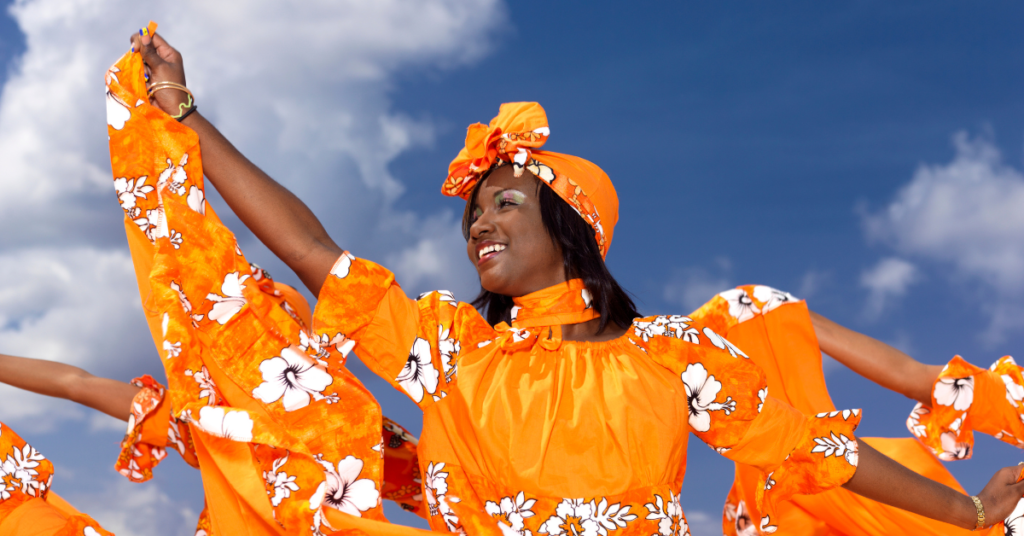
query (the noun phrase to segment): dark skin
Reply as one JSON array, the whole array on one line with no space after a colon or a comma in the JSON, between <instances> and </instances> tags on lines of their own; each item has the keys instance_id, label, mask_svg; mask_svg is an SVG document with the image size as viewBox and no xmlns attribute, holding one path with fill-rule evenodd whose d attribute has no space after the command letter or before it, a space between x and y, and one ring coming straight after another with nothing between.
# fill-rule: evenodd
<instances>
[{"instance_id":1,"label":"dark skin","mask_svg":"<svg viewBox=\"0 0 1024 536\"><path fill-rule=\"evenodd\" d=\"M202 143L206 175L238 217L262 242L295 271L311 291L316 294L342 250L330 238L314 214L300 200L250 162L221 135L198 111L183 122L197 132ZM566 281L561 253L544 228L536 196L538 181L527 173L515 178L510 167L497 169L484 183L477 202L478 217L472 226L467 252L478 272L484 289L510 296L520 296ZM858 469L845 488L874 500L968 529L975 527L976 509L969 497L910 471L860 441ZM822 350L871 378L912 398L930 401L930 388L938 372L877 341L843 328L819 315L811 315ZM162 81L185 82L181 55L159 36L131 36L133 46L140 50L154 83ZM978 495L984 505L989 526L1009 515L1024 492L1024 483L1015 483L1018 468L1008 467L1000 470ZM596 321L587 323L563 327L563 337L568 340L595 341L614 339L626 332L614 327L598 337ZM157 91L153 103L173 115L185 98L182 93L172 90ZM497 194L511 189L521 194L521 202L510 204L495 201ZM506 246L503 250L480 264L480 248L490 245Z\"/></svg>"}]
</instances>

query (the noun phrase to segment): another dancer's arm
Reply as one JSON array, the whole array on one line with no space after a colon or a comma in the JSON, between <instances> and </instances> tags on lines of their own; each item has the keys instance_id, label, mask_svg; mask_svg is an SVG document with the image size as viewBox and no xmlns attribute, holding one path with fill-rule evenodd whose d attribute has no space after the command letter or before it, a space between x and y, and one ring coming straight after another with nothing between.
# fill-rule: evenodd
<instances>
[{"instance_id":1,"label":"another dancer's arm","mask_svg":"<svg viewBox=\"0 0 1024 536\"><path fill-rule=\"evenodd\" d=\"M197 133L201 141L204 173L237 216L269 249L292 269L315 295L319 295L320 288L342 250L330 237L318 219L300 199L265 173L242 154L208 121L196 111L182 122ZM143 59L149 69L152 83L169 81L185 85L185 77L181 54L158 35L144 37L132 35L133 46L141 50ZM184 96L180 91L164 89L154 94L153 103L168 113L177 113Z\"/></svg>"},{"instance_id":2,"label":"another dancer's arm","mask_svg":"<svg viewBox=\"0 0 1024 536\"><path fill-rule=\"evenodd\" d=\"M905 353L885 343L837 324L812 310L810 314L815 333L822 351L864 377L882 386L925 404L931 404L932 387L943 366L920 363Z\"/></svg>"},{"instance_id":3,"label":"another dancer's arm","mask_svg":"<svg viewBox=\"0 0 1024 536\"><path fill-rule=\"evenodd\" d=\"M77 367L58 362L18 357L0 354L0 382L25 390L52 397L66 399L94 409L126 422L131 414L131 403L141 388L124 382L95 376Z\"/></svg>"}]
</instances>

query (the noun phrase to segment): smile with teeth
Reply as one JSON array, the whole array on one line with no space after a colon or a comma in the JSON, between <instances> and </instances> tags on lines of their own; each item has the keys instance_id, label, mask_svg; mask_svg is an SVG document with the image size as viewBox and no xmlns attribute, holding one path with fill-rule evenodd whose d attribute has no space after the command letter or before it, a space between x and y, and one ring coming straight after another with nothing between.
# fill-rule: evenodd
<instances>
[{"instance_id":1,"label":"smile with teeth","mask_svg":"<svg viewBox=\"0 0 1024 536\"><path fill-rule=\"evenodd\" d=\"M478 252L478 259L483 259L487 255L491 253L496 253L504 250L507 246L500 244L493 244L481 248Z\"/></svg>"}]
</instances>

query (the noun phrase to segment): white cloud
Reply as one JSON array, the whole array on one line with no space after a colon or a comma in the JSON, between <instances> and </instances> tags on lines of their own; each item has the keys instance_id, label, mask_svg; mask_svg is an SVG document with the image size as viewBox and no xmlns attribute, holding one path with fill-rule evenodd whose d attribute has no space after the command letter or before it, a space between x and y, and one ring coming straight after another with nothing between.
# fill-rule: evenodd
<instances>
[{"instance_id":1,"label":"white cloud","mask_svg":"<svg viewBox=\"0 0 1024 536\"><path fill-rule=\"evenodd\" d=\"M911 285L919 279L918 270L914 265L902 259L896 258L884 258L871 268L861 274L860 282L869 292L864 315L871 319L877 319L887 307L892 304L893 300L903 296Z\"/></svg>"},{"instance_id":2,"label":"white cloud","mask_svg":"<svg viewBox=\"0 0 1024 536\"><path fill-rule=\"evenodd\" d=\"M910 182L901 189L889 205L877 213L864 215L864 223L868 238L885 243L904 256L935 262L946 267L961 281L978 285L987 296L985 310L993 318L986 339L998 340L1007 329L1024 325L1024 311L1017 303L1024 292L1024 212L1024 173L1003 163L1000 150L987 138L971 138L961 131L952 138L956 153L951 163L940 165L920 165Z\"/></svg>"},{"instance_id":3,"label":"white cloud","mask_svg":"<svg viewBox=\"0 0 1024 536\"><path fill-rule=\"evenodd\" d=\"M187 505L171 498L162 491L154 481L140 484L131 482L117 474L117 479L98 482L90 494L74 494L66 498L78 509L94 518L107 530L121 536L150 536L155 533L167 536L194 536L199 514ZM192 471L183 462L177 470ZM162 470L170 470L161 466Z\"/></svg>"},{"instance_id":4,"label":"white cloud","mask_svg":"<svg viewBox=\"0 0 1024 536\"><path fill-rule=\"evenodd\" d=\"M63 249L16 250L0 256L0 308L0 352L69 363L98 374L114 376L125 379L159 366L143 316L131 261L126 253L97 251L89 248ZM2 386L0 393L3 420L18 424L29 431L50 428L62 419L83 417L84 413L69 402L50 399Z\"/></svg>"},{"instance_id":5,"label":"white cloud","mask_svg":"<svg viewBox=\"0 0 1024 536\"><path fill-rule=\"evenodd\" d=\"M702 511L686 511L685 513L691 536L716 536L722 533L722 515L712 515Z\"/></svg>"},{"instance_id":6,"label":"white cloud","mask_svg":"<svg viewBox=\"0 0 1024 536\"><path fill-rule=\"evenodd\" d=\"M717 258L715 262L715 267L711 270L699 267L694 267L678 270L664 287L663 292L663 299L670 303L677 304L683 309L675 313L686 314L694 311L712 298L717 294L734 286L728 278L731 271L731 261L726 258Z\"/></svg>"}]
</instances>

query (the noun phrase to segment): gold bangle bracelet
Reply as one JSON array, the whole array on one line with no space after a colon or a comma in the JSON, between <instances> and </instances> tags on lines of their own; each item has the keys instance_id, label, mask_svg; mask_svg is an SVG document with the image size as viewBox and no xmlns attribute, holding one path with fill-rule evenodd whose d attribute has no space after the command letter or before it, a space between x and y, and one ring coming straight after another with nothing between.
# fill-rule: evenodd
<instances>
[{"instance_id":1,"label":"gold bangle bracelet","mask_svg":"<svg viewBox=\"0 0 1024 536\"><path fill-rule=\"evenodd\" d=\"M984 529L985 523L985 513L984 508L980 500L977 496L971 496L970 497L974 503L976 507L977 517L977 523L975 529L975 531Z\"/></svg>"},{"instance_id":2,"label":"gold bangle bracelet","mask_svg":"<svg viewBox=\"0 0 1024 536\"><path fill-rule=\"evenodd\" d=\"M187 93L191 99L193 95L189 89L183 85L167 81L163 82L158 82L147 88L148 95L151 96L157 91L164 89L174 89Z\"/></svg>"}]
</instances>

